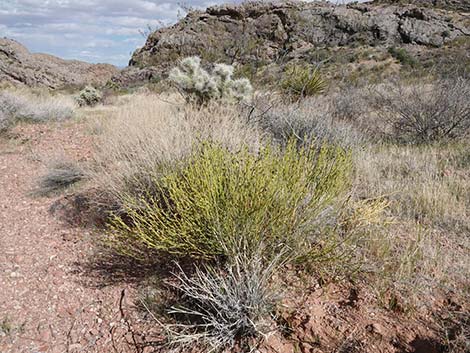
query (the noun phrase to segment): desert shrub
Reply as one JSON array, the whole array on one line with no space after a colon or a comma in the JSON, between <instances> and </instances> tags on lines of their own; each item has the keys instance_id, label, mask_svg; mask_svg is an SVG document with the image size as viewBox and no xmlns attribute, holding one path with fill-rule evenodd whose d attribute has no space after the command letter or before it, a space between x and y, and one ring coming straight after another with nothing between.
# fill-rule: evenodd
<instances>
[{"instance_id":1,"label":"desert shrub","mask_svg":"<svg viewBox=\"0 0 470 353\"><path fill-rule=\"evenodd\" d=\"M330 101L323 97L311 97L295 104L285 104L271 105L261 102L256 108L253 119L257 124L280 144L285 145L290 138L294 135L301 143L309 145L313 143L320 144L324 142L341 146L345 148L353 148L358 147L364 144L366 140L362 133L350 122L335 118L332 112Z\"/></svg>"},{"instance_id":2,"label":"desert shrub","mask_svg":"<svg viewBox=\"0 0 470 353\"><path fill-rule=\"evenodd\" d=\"M162 325L166 330L169 344L183 350L199 345L209 351L220 351L226 348L232 348L237 344L249 344L249 340L264 336L275 329L273 322L270 318L274 312L278 301L282 294L273 287L272 277L280 268L279 256L266 265L260 257L249 258L240 253L228 264L224 266L197 268L193 275L188 275L179 267L179 272L175 273L176 280L171 283L178 293L179 305L171 308L168 312L177 322Z\"/></svg>"},{"instance_id":3,"label":"desert shrub","mask_svg":"<svg viewBox=\"0 0 470 353\"><path fill-rule=\"evenodd\" d=\"M294 139L283 149L272 147L262 147L258 155L251 153L245 148L235 154L217 144L209 142L203 143L184 163L165 175L152 174L150 187L137 196L124 196L124 216L116 215L111 222L110 241L122 252L133 254L132 244L142 244L149 248L174 255L206 259L226 256L230 258L237 254L241 238L246 253L257 249L260 243L266 244L265 256L269 257L277 253L280 247L287 246L299 256L311 252L314 240L309 238L318 215L331 205L347 184L349 169L349 153L340 148L324 145L317 149L306 147L298 147Z\"/></svg>"},{"instance_id":4,"label":"desert shrub","mask_svg":"<svg viewBox=\"0 0 470 353\"><path fill-rule=\"evenodd\" d=\"M325 79L322 76L318 68L314 67L297 65L290 65L287 69L283 79L281 81L281 88L290 96L294 98L301 98L316 95L324 92L327 86Z\"/></svg>"},{"instance_id":5,"label":"desert shrub","mask_svg":"<svg viewBox=\"0 0 470 353\"><path fill-rule=\"evenodd\" d=\"M369 90L364 88L348 87L331 96L331 113L334 118L341 121L346 121L358 123L365 115L369 113L369 104L368 100Z\"/></svg>"},{"instance_id":6,"label":"desert shrub","mask_svg":"<svg viewBox=\"0 0 470 353\"><path fill-rule=\"evenodd\" d=\"M381 92L377 92L375 100L376 106L382 114L382 118L387 124L385 133L390 138L404 142L419 143L426 143L446 139L453 139L467 135L470 128L470 81L460 78L448 80L441 80L431 84L424 84L405 87L398 83L387 87Z\"/></svg>"},{"instance_id":7,"label":"desert shrub","mask_svg":"<svg viewBox=\"0 0 470 353\"><path fill-rule=\"evenodd\" d=\"M416 68L419 66L419 62L404 48L400 48L390 47L388 51L392 57L398 60L401 64L412 67L412 68Z\"/></svg>"},{"instance_id":8,"label":"desert shrub","mask_svg":"<svg viewBox=\"0 0 470 353\"><path fill-rule=\"evenodd\" d=\"M73 117L74 105L68 98L63 96L38 95L25 91L14 90L10 91L0 91L0 129L4 130L18 121L44 122L49 121L61 121Z\"/></svg>"},{"instance_id":9,"label":"desert shrub","mask_svg":"<svg viewBox=\"0 0 470 353\"><path fill-rule=\"evenodd\" d=\"M84 178L84 171L79 166L72 162L60 160L52 163L48 168L47 172L40 178L37 189L35 191L36 194L45 196L64 189L80 181Z\"/></svg>"},{"instance_id":10,"label":"desert shrub","mask_svg":"<svg viewBox=\"0 0 470 353\"><path fill-rule=\"evenodd\" d=\"M169 78L188 101L201 105L205 104L210 100L223 100L227 102L246 100L250 98L253 90L249 80L244 78L240 79L233 79L234 67L230 65L222 64L215 64L211 73L207 72L201 65L201 60L197 57L189 57L184 59L180 62L179 66L171 70Z\"/></svg>"},{"instance_id":11,"label":"desert shrub","mask_svg":"<svg viewBox=\"0 0 470 353\"><path fill-rule=\"evenodd\" d=\"M102 94L95 88L91 86L87 86L79 92L76 98L76 100L79 106L93 106L99 103L102 99Z\"/></svg>"}]
</instances>

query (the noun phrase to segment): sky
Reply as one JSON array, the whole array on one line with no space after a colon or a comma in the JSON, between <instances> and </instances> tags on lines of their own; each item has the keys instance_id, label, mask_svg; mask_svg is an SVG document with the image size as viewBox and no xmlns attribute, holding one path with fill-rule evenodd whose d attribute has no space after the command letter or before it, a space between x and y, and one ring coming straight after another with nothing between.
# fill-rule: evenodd
<instances>
[{"instance_id":1,"label":"sky","mask_svg":"<svg viewBox=\"0 0 470 353\"><path fill-rule=\"evenodd\" d=\"M52 54L67 59L76 59L96 63L100 62L113 64L121 67L126 66L133 51L144 44L146 30L173 24L179 18L185 15L184 8L205 8L212 5L228 2L225 0L185 0L181 1L151 0L0 0L0 36L15 39L24 45L32 52L38 52Z\"/></svg>"}]
</instances>

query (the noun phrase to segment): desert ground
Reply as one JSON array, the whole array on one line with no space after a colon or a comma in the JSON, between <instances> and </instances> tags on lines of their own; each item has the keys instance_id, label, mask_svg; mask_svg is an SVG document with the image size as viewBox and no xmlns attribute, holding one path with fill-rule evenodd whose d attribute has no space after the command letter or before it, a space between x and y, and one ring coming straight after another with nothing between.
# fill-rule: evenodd
<instances>
[{"instance_id":1,"label":"desert ground","mask_svg":"<svg viewBox=\"0 0 470 353\"><path fill-rule=\"evenodd\" d=\"M357 4L334 7L327 4L280 4L250 3L191 12L176 25L150 33L145 46L135 51L126 69L68 61L30 53L15 40L0 40L0 223L0 352L163 352L470 353L470 30L466 4L441 2L430 9L417 0L411 4ZM314 17L319 21L317 40L327 47L309 49L305 29ZM282 57L273 54L287 32L295 44ZM228 39L243 17L247 36L232 43ZM220 47L203 33L206 25L213 26L226 45ZM376 31L399 21L401 33L389 30L377 36ZM275 35L264 40L264 26L277 25ZM193 47L176 47L190 38ZM378 22L373 27L361 15ZM331 17L339 23L329 29Z\"/></svg>"}]
</instances>

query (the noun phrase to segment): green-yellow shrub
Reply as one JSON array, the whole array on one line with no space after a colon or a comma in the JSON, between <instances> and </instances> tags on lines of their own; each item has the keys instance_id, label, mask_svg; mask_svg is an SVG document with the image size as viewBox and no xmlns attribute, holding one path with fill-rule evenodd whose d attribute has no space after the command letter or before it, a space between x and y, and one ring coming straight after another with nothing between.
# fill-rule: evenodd
<instances>
[{"instance_id":1,"label":"green-yellow shrub","mask_svg":"<svg viewBox=\"0 0 470 353\"><path fill-rule=\"evenodd\" d=\"M347 185L350 167L350 157L348 152L341 148L324 145L320 148L299 148L293 139L284 150L271 146L265 147L256 155L244 149L235 154L214 143L203 143L192 156L181 165L164 176L153 176L151 191L142 193L140 197L134 195L123 196L125 216L115 216L111 223L111 241L123 252L136 255L135 249L145 247L181 257L186 256L203 259L209 259L224 256L231 258L240 251L247 253L253 252L262 247L267 258L286 249L290 256L303 256L311 250L315 240L313 235L319 215L328 208Z\"/></svg>"}]
</instances>

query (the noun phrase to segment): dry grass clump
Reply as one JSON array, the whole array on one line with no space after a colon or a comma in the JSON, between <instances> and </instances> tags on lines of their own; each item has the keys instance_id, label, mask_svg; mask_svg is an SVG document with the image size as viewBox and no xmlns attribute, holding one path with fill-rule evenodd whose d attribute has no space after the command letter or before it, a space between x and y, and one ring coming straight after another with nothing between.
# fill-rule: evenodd
<instances>
[{"instance_id":1,"label":"dry grass clump","mask_svg":"<svg viewBox=\"0 0 470 353\"><path fill-rule=\"evenodd\" d=\"M44 196L61 191L82 180L85 176L84 171L75 163L63 160L59 160L50 164L46 173L42 175L38 183L38 185L34 193L38 195Z\"/></svg>"},{"instance_id":2,"label":"dry grass clump","mask_svg":"<svg viewBox=\"0 0 470 353\"><path fill-rule=\"evenodd\" d=\"M470 206L470 183L468 172L470 164L468 158L470 148L467 143L455 144L444 146L439 145L418 147L385 145L372 148L358 156L356 161L359 171L357 184L361 194L368 197L373 196L386 195L391 203L390 209L394 215L406 220L415 220L438 227L457 230L469 222L467 211Z\"/></svg>"},{"instance_id":3,"label":"dry grass clump","mask_svg":"<svg viewBox=\"0 0 470 353\"><path fill-rule=\"evenodd\" d=\"M346 121L354 124L356 128L362 128L361 120L364 120L370 112L371 109L370 104L370 97L373 87L348 87L338 92L331 95L330 98L330 111L333 118L339 121Z\"/></svg>"},{"instance_id":4,"label":"dry grass clump","mask_svg":"<svg viewBox=\"0 0 470 353\"><path fill-rule=\"evenodd\" d=\"M168 313L172 317L179 317L180 324L170 323L164 324L170 344L184 351L193 347L197 344L209 352L232 348L237 344L242 346L250 344L249 340L267 335L275 329L272 318L278 301L281 296L279 290L273 287L272 278L280 268L282 264L279 256L266 265L259 256L250 259L240 252L227 266L196 268L194 275L189 275L180 268L175 275L176 280L172 284L179 297L179 305L171 308Z\"/></svg>"},{"instance_id":5,"label":"dry grass clump","mask_svg":"<svg viewBox=\"0 0 470 353\"><path fill-rule=\"evenodd\" d=\"M49 94L34 94L25 90L11 90L7 91L0 91L0 129L5 129L12 125L18 121L45 122L50 121L60 121L68 119L73 116L75 105L71 98L64 96L52 96Z\"/></svg>"}]
</instances>

